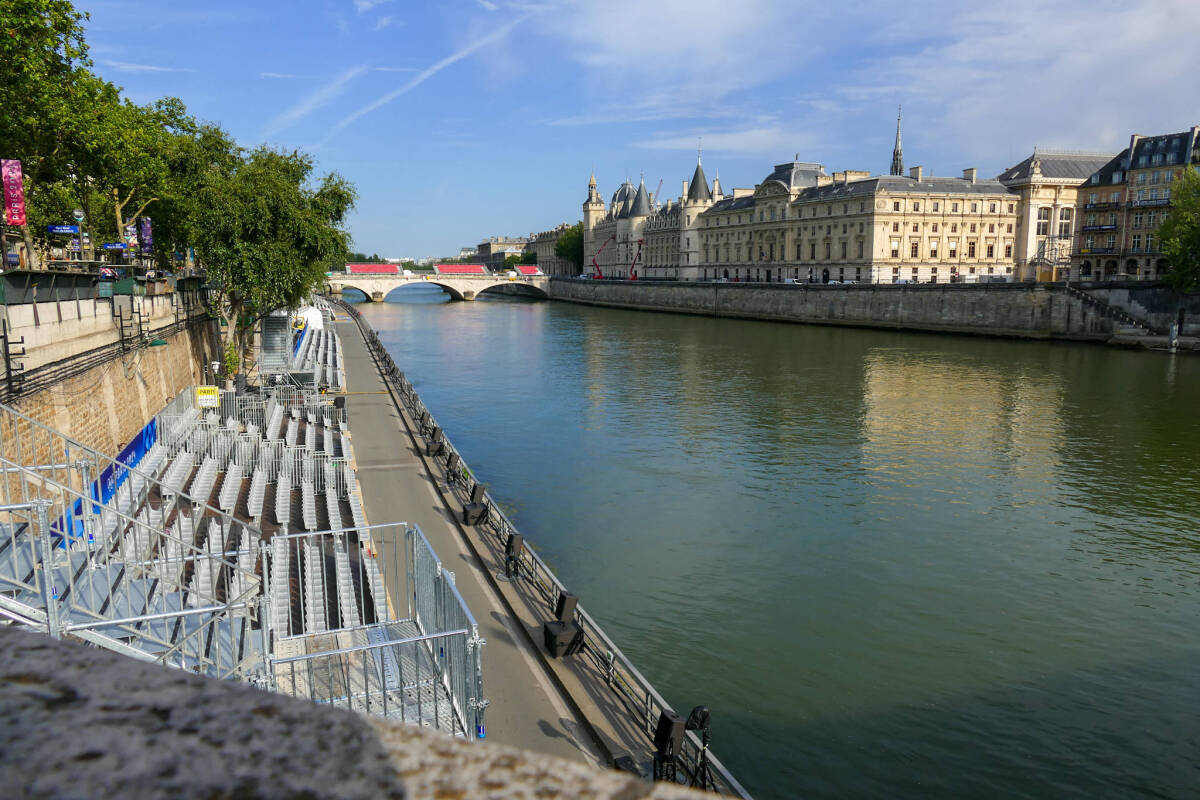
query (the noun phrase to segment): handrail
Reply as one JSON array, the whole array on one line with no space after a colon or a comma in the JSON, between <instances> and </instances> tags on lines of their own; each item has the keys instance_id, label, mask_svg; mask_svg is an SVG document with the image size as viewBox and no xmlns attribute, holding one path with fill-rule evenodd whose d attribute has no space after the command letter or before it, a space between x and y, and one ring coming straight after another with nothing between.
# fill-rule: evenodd
<instances>
[{"instance_id":1,"label":"handrail","mask_svg":"<svg viewBox=\"0 0 1200 800\"><path fill-rule=\"evenodd\" d=\"M575 613L584 633L585 648L605 673L611 686L618 678L637 693L642 703L641 713L635 721L649 741L653 739L654 728L662 711L675 711L579 603ZM380 361L384 380L392 385L408 407L414 418L423 417L425 421L420 432L431 444L441 444L447 464L451 452L467 473L474 474L444 431L399 370L374 331L363 321L359 312L343 300L332 299L354 319L370 350ZM752 797L747 791L693 731L686 731L682 767L693 773L703 752L718 783L722 783L729 792L748 800ZM553 605L559 592L566 591L565 585L544 562L527 540L522 555L528 555L530 569L520 570L527 581ZM483 497L489 511L489 520L494 513L500 523L494 527L496 541L503 547L508 534L518 531L486 489ZM428 439L427 431L438 430L436 442ZM538 579L548 583L554 591L543 591ZM601 648L608 652L601 657Z\"/></svg>"}]
</instances>

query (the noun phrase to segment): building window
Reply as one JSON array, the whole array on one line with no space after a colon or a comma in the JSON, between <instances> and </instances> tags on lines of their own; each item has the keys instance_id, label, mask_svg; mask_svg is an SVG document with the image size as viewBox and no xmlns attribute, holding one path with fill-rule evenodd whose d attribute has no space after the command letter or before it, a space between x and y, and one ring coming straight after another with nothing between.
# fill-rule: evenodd
<instances>
[{"instance_id":1,"label":"building window","mask_svg":"<svg viewBox=\"0 0 1200 800\"><path fill-rule=\"evenodd\" d=\"M796 244L796 255L795 257L797 261L802 260L802 252L801 245L798 241Z\"/></svg>"},{"instance_id":2,"label":"building window","mask_svg":"<svg viewBox=\"0 0 1200 800\"><path fill-rule=\"evenodd\" d=\"M912 241L910 247L910 256L913 258L919 258L919 241Z\"/></svg>"},{"instance_id":3,"label":"building window","mask_svg":"<svg viewBox=\"0 0 1200 800\"><path fill-rule=\"evenodd\" d=\"M1007 207L1008 213L1014 213L1015 208L1015 204L1011 203L1009 203Z\"/></svg>"},{"instance_id":4,"label":"building window","mask_svg":"<svg viewBox=\"0 0 1200 800\"><path fill-rule=\"evenodd\" d=\"M995 233L995 224L993 223L988 225L988 232L991 233Z\"/></svg>"},{"instance_id":5,"label":"building window","mask_svg":"<svg viewBox=\"0 0 1200 800\"><path fill-rule=\"evenodd\" d=\"M825 242L824 247L824 259L828 261L831 257L831 242Z\"/></svg>"},{"instance_id":6,"label":"building window","mask_svg":"<svg viewBox=\"0 0 1200 800\"><path fill-rule=\"evenodd\" d=\"M1006 232L1011 234L1013 231L1013 225L1012 223L1008 223L1006 227Z\"/></svg>"},{"instance_id":7,"label":"building window","mask_svg":"<svg viewBox=\"0 0 1200 800\"><path fill-rule=\"evenodd\" d=\"M913 223L912 226L912 232L914 233L918 233L919 231L919 223Z\"/></svg>"},{"instance_id":8,"label":"building window","mask_svg":"<svg viewBox=\"0 0 1200 800\"><path fill-rule=\"evenodd\" d=\"M929 255L931 259L936 259L938 255L938 240L932 240L929 244Z\"/></svg>"},{"instance_id":9,"label":"building window","mask_svg":"<svg viewBox=\"0 0 1200 800\"><path fill-rule=\"evenodd\" d=\"M849 204L845 203L843 205L843 209L842 213L844 214L848 213L848 205Z\"/></svg>"},{"instance_id":10,"label":"building window","mask_svg":"<svg viewBox=\"0 0 1200 800\"><path fill-rule=\"evenodd\" d=\"M968 245L968 258L976 258L976 240L969 240Z\"/></svg>"},{"instance_id":11,"label":"building window","mask_svg":"<svg viewBox=\"0 0 1200 800\"><path fill-rule=\"evenodd\" d=\"M891 258L899 258L899 240L893 238L890 242Z\"/></svg>"},{"instance_id":12,"label":"building window","mask_svg":"<svg viewBox=\"0 0 1200 800\"><path fill-rule=\"evenodd\" d=\"M976 223L970 223L970 232L975 234L977 227Z\"/></svg>"},{"instance_id":13,"label":"building window","mask_svg":"<svg viewBox=\"0 0 1200 800\"><path fill-rule=\"evenodd\" d=\"M989 209L990 213L995 213L997 208L997 204L995 203L990 203L990 205Z\"/></svg>"},{"instance_id":14,"label":"building window","mask_svg":"<svg viewBox=\"0 0 1200 800\"><path fill-rule=\"evenodd\" d=\"M847 242L843 241L840 243L841 259L844 260L847 258Z\"/></svg>"},{"instance_id":15,"label":"building window","mask_svg":"<svg viewBox=\"0 0 1200 800\"><path fill-rule=\"evenodd\" d=\"M1134 234L1132 238L1132 246L1131 248L1133 252L1139 252L1141 245L1141 234Z\"/></svg>"},{"instance_id":16,"label":"building window","mask_svg":"<svg viewBox=\"0 0 1200 800\"><path fill-rule=\"evenodd\" d=\"M1004 256L1007 260L1012 258L1013 245L1010 243L1006 243L1005 248L1005 252Z\"/></svg>"},{"instance_id":17,"label":"building window","mask_svg":"<svg viewBox=\"0 0 1200 800\"><path fill-rule=\"evenodd\" d=\"M860 259L864 257L864 242L860 239L857 244L857 258Z\"/></svg>"},{"instance_id":18,"label":"building window","mask_svg":"<svg viewBox=\"0 0 1200 800\"><path fill-rule=\"evenodd\" d=\"M861 213L865 211L865 202L860 202L859 205L859 212Z\"/></svg>"},{"instance_id":19,"label":"building window","mask_svg":"<svg viewBox=\"0 0 1200 800\"><path fill-rule=\"evenodd\" d=\"M957 223L951 223L951 227L950 232L953 233L957 233Z\"/></svg>"},{"instance_id":20,"label":"building window","mask_svg":"<svg viewBox=\"0 0 1200 800\"><path fill-rule=\"evenodd\" d=\"M898 212L901 210L901 205L899 201L895 201L893 204L893 211Z\"/></svg>"},{"instance_id":21,"label":"building window","mask_svg":"<svg viewBox=\"0 0 1200 800\"><path fill-rule=\"evenodd\" d=\"M957 257L957 252L958 240L951 240L948 242L949 256L952 260Z\"/></svg>"},{"instance_id":22,"label":"building window","mask_svg":"<svg viewBox=\"0 0 1200 800\"><path fill-rule=\"evenodd\" d=\"M932 204L932 210L933 212L937 212L939 211L940 203L936 201L935 200Z\"/></svg>"},{"instance_id":23,"label":"building window","mask_svg":"<svg viewBox=\"0 0 1200 800\"><path fill-rule=\"evenodd\" d=\"M971 203L971 212L975 214L978 210L978 203Z\"/></svg>"},{"instance_id":24,"label":"building window","mask_svg":"<svg viewBox=\"0 0 1200 800\"><path fill-rule=\"evenodd\" d=\"M958 212L958 202L953 202L951 211L954 213Z\"/></svg>"},{"instance_id":25,"label":"building window","mask_svg":"<svg viewBox=\"0 0 1200 800\"><path fill-rule=\"evenodd\" d=\"M899 230L899 222L893 222L892 227L892 231L894 232L898 232Z\"/></svg>"},{"instance_id":26,"label":"building window","mask_svg":"<svg viewBox=\"0 0 1200 800\"><path fill-rule=\"evenodd\" d=\"M986 258L990 259L994 258L994 244L988 243L986 246Z\"/></svg>"},{"instance_id":27,"label":"building window","mask_svg":"<svg viewBox=\"0 0 1200 800\"><path fill-rule=\"evenodd\" d=\"M816 243L810 243L810 260L816 260Z\"/></svg>"},{"instance_id":28,"label":"building window","mask_svg":"<svg viewBox=\"0 0 1200 800\"><path fill-rule=\"evenodd\" d=\"M1047 207L1043 207L1038 210L1037 235L1042 236L1048 235L1049 222L1051 213L1051 209Z\"/></svg>"},{"instance_id":29,"label":"building window","mask_svg":"<svg viewBox=\"0 0 1200 800\"><path fill-rule=\"evenodd\" d=\"M913 201L913 211L915 212L919 212L920 210L920 202L918 201Z\"/></svg>"}]
</instances>

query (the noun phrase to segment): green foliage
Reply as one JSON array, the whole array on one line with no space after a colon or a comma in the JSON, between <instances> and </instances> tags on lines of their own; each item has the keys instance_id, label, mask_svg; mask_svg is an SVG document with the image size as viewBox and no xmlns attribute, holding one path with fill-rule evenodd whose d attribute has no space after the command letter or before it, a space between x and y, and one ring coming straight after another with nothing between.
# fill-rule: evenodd
<instances>
[{"instance_id":1,"label":"green foliage","mask_svg":"<svg viewBox=\"0 0 1200 800\"><path fill-rule=\"evenodd\" d=\"M581 269L584 261L583 240L583 232L582 221L562 233L555 245L556 255L574 265L577 269Z\"/></svg>"},{"instance_id":2,"label":"green foliage","mask_svg":"<svg viewBox=\"0 0 1200 800\"><path fill-rule=\"evenodd\" d=\"M507 269L511 269L520 263L521 256L515 254L511 254L505 257L504 266Z\"/></svg>"},{"instance_id":3,"label":"green foliage","mask_svg":"<svg viewBox=\"0 0 1200 800\"><path fill-rule=\"evenodd\" d=\"M350 263L386 263L386 259L377 254L373 254L369 256L360 252L351 252L348 257Z\"/></svg>"},{"instance_id":4,"label":"green foliage","mask_svg":"<svg viewBox=\"0 0 1200 800\"><path fill-rule=\"evenodd\" d=\"M537 265L537 255L536 251L530 250L523 253L517 263L524 265Z\"/></svg>"},{"instance_id":5,"label":"green foliage","mask_svg":"<svg viewBox=\"0 0 1200 800\"><path fill-rule=\"evenodd\" d=\"M326 272L346 261L349 237L342 225L355 200L354 188L337 174L325 175L315 187L308 185L314 168L310 157L299 153L285 153L262 147L239 161L229 173L211 169L204 177L191 210L197 255L215 289L219 315L229 323L227 338L244 341L256 320L276 310L297 306L311 291L320 286Z\"/></svg>"},{"instance_id":6,"label":"green foliage","mask_svg":"<svg viewBox=\"0 0 1200 800\"><path fill-rule=\"evenodd\" d=\"M1162 252L1172 267L1166 278L1177 290L1183 292L1194 292L1200 289L1200 174L1192 166L1184 169L1181 178L1173 183L1171 209L1166 219L1157 230Z\"/></svg>"},{"instance_id":7,"label":"green foliage","mask_svg":"<svg viewBox=\"0 0 1200 800\"><path fill-rule=\"evenodd\" d=\"M230 341L225 347L223 354L224 375L229 376L235 375L240 369L240 352L236 342Z\"/></svg>"}]
</instances>

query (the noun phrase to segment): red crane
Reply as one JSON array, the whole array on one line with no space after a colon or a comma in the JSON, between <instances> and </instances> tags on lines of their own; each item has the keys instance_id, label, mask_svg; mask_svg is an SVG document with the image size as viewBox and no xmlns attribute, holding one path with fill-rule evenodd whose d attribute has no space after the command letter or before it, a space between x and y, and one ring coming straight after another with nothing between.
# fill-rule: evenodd
<instances>
[{"instance_id":1,"label":"red crane","mask_svg":"<svg viewBox=\"0 0 1200 800\"><path fill-rule=\"evenodd\" d=\"M600 267L597 261L597 257L602 253L609 243L615 240L615 234L608 237L592 257L592 263L595 269L595 274L593 277L597 279L603 279L603 275Z\"/></svg>"},{"instance_id":2,"label":"red crane","mask_svg":"<svg viewBox=\"0 0 1200 800\"><path fill-rule=\"evenodd\" d=\"M636 266L640 258L644 242L644 239L638 239L638 247L630 266L630 280L637 280Z\"/></svg>"}]
</instances>

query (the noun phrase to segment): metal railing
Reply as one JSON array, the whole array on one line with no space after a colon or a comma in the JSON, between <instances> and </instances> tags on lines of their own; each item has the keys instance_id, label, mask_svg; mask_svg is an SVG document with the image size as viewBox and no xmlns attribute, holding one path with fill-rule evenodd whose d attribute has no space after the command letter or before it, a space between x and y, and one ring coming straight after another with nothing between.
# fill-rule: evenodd
<instances>
[{"instance_id":1,"label":"metal railing","mask_svg":"<svg viewBox=\"0 0 1200 800\"><path fill-rule=\"evenodd\" d=\"M271 674L278 690L326 703L448 731L469 739L484 736L484 708L480 638L477 623L457 590L452 573L444 568L419 528L402 522L313 533L277 535L263 549L264 580L268 586L268 616L278 627L272 630ZM274 575L283 569L287 580Z\"/></svg>"},{"instance_id":2,"label":"metal railing","mask_svg":"<svg viewBox=\"0 0 1200 800\"><path fill-rule=\"evenodd\" d=\"M604 677L614 696L626 710L629 719L651 744L661 712L674 710L579 603L573 619L583 629L584 645L580 651ZM465 500L477 484L469 467L398 367L374 331L362 320L358 310L343 301L333 301L355 320L369 348L379 363L385 379L393 387L418 427L418 432L426 441L426 453L444 467L450 488ZM693 731L687 731L682 750L676 758L686 783L696 777L702 760L707 761L712 783L707 787L724 794L751 798L746 790ZM565 585L544 562L527 540L519 557L518 582L544 604L551 619L560 593L568 591ZM492 546L503 552L510 535L519 532L485 489L480 497L488 512L477 528L490 538Z\"/></svg>"}]
</instances>

